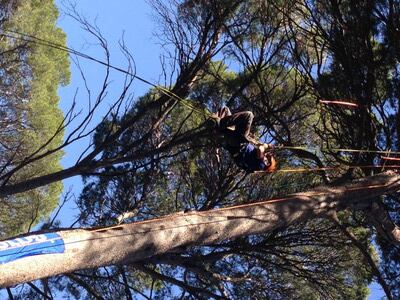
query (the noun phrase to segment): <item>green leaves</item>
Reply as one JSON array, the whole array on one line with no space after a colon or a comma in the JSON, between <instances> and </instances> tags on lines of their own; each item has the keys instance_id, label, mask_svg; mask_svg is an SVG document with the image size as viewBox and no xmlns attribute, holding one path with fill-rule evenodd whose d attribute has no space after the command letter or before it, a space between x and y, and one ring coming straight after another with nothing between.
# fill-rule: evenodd
<instances>
[{"instance_id":1,"label":"green leaves","mask_svg":"<svg viewBox=\"0 0 400 300\"><path fill-rule=\"evenodd\" d=\"M7 57L0 69L8 78L0 83L0 89L5 97L1 100L5 105L2 111L10 121L9 131L2 130L0 134L5 140L4 148L0 149L1 161L10 166L2 172L18 167L21 169L9 178L3 179L12 182L17 182L60 170L60 162L63 152L59 151L42 159L26 165L24 161L32 155L39 155L56 148L63 142L63 114L59 107L59 98L57 92L59 85L65 85L69 82L70 76L68 54L64 52L33 42L10 38L3 38L0 42L0 47ZM25 231L44 218L57 206L62 189L62 183L55 183L45 187L5 199L12 206L8 213L2 214L1 219L3 226L2 236ZM7 22L2 25L4 29L35 36L50 42L62 45L66 43L66 37L60 28L56 27L58 11L52 0L39 1L35 0L23 1L17 6ZM19 207L16 212L11 213L15 207ZM10 222L13 218L19 221Z\"/></svg>"}]
</instances>

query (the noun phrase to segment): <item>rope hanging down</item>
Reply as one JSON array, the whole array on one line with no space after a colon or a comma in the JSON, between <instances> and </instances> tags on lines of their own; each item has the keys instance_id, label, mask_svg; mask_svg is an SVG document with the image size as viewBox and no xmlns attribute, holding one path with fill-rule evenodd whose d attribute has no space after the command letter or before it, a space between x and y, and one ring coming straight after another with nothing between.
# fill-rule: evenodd
<instances>
[{"instance_id":1,"label":"rope hanging down","mask_svg":"<svg viewBox=\"0 0 400 300\"><path fill-rule=\"evenodd\" d=\"M145 79L134 73L112 65L94 57L68 47L40 38L36 36L11 30L0 29L0 36L21 40L27 42L35 43L62 51L90 60L117 71L133 77L142 82L151 86L165 95L179 101L179 103L200 114L208 118L213 114L205 108L201 109L197 107L188 100L180 97L168 89L153 83ZM325 148L316 148L300 146L276 146L277 150L281 149L296 150L331 152L368 153L400 155L400 152L387 151L381 150L357 149ZM335 101L328 101L324 100L319 102L323 103L334 102L334 104L342 104L345 102Z\"/></svg>"},{"instance_id":2,"label":"rope hanging down","mask_svg":"<svg viewBox=\"0 0 400 300\"><path fill-rule=\"evenodd\" d=\"M133 73L107 63L88 55L68 47L51 42L34 36L17 32L18 31L4 30L0 30L0 36L3 36L11 38L39 44L70 53L95 62L137 79L153 87L168 96L179 101L179 102L193 110L202 114L210 116L210 112L206 110L201 110L186 100L173 93L173 92L163 87L156 85L149 81ZM400 154L400 152L385 151L354 149L348 149L332 148L322 149L321 147L320 151L353 152L378 153L383 154ZM318 171L338 169L340 167L327 167L325 168L301 169L283 169L278 171L285 172L289 172ZM390 168L400 168L400 165L384 166L375 165L377 166L349 166L349 168L377 168L381 167ZM305 147L278 146L277 149L283 149L294 150L298 149L305 150L310 150L313 148ZM98 228L91 230L92 232L108 230L122 226L120 225L114 225L112 226ZM267 203L279 202L290 200L291 196L284 198L272 199L262 202ZM148 220L136 223L143 223L152 222L162 218L155 218L157 219ZM121 234L113 234L108 237L102 237L102 239L121 236ZM368 188L375 188L381 186L372 186L368 187L363 187L363 189ZM250 206L256 203L251 203L249 204L239 205L241 206ZM125 235L132 235L139 234L139 232L135 233L122 234ZM161 228L156 228L148 231L161 230ZM69 244L76 243L82 241L77 241L67 243ZM230 209L237 206L225 208L226 209ZM196 226L201 224L192 224ZM212 221L215 222L223 222L221 221Z\"/></svg>"},{"instance_id":3,"label":"rope hanging down","mask_svg":"<svg viewBox=\"0 0 400 300\"><path fill-rule=\"evenodd\" d=\"M151 86L165 95L179 101L183 105L189 107L190 109L206 116L210 116L212 113L206 110L201 110L185 99L180 97L168 89L161 86L153 83L141 77L135 73L128 71L110 64L94 57L68 47L28 34L19 32L17 31L0 29L0 36L4 36L10 38L16 39L49 47L63 51L95 62L127 75L131 76L142 82Z\"/></svg>"},{"instance_id":4,"label":"rope hanging down","mask_svg":"<svg viewBox=\"0 0 400 300\"><path fill-rule=\"evenodd\" d=\"M45 40L32 35L24 34L16 31L8 30L0 30L0 35L3 36L28 42L40 44L44 46L51 47L95 62L117 71L133 77L144 83L149 85L158 90L165 95L177 100L182 104L199 113L209 116L212 114L206 110L200 110L191 103L175 94L171 91L161 86L153 84L153 83L139 76L135 73L130 72L118 67L112 65L88 55L68 47ZM320 151L351 152L368 153L391 154L400 154L400 152L354 149L348 149L332 148L322 149L321 147ZM326 168L305 169L279 170L282 172L319 171L336 169L339 167L328 167ZM298 147L282 146L277 149L284 149L293 150L297 149L306 150L311 150L311 148L303 147ZM287 201L290 197L285 198L271 199L264 202L274 202ZM349 168L373 168L384 167L384 166L352 166ZM105 230L119 227L120 225L107 227L93 230L94 231L103 231ZM351 106L355 106L353 103L352 105L336 101L331 101L332 104L339 104ZM399 168L400 166L385 166L390 168ZM328 100L321 103L329 104ZM118 235L114 234L110 237L117 237ZM150 222L155 220L149 220L143 222ZM247 207L254 204L246 204ZM156 228L155 230L160 230L160 228ZM128 233L132 235L136 233ZM371 186L370 188L375 188Z\"/></svg>"}]
</instances>

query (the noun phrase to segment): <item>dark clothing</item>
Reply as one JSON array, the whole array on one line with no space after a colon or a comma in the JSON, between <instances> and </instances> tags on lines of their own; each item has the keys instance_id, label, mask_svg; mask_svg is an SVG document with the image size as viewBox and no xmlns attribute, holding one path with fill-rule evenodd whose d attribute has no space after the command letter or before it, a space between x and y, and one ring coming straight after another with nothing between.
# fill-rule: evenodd
<instances>
[{"instance_id":1,"label":"dark clothing","mask_svg":"<svg viewBox=\"0 0 400 300\"><path fill-rule=\"evenodd\" d=\"M247 172L262 171L267 169L267 165L265 163L263 159L258 158L257 149L250 143L245 143L247 144L243 144L243 145L239 151L233 150L233 152L229 151L233 157L233 159L238 166L243 169Z\"/></svg>"},{"instance_id":2,"label":"dark clothing","mask_svg":"<svg viewBox=\"0 0 400 300\"><path fill-rule=\"evenodd\" d=\"M247 139L247 138L250 133L251 125L254 117L252 111L245 111L232 114L229 109L230 108L224 107L219 112L221 120L220 121L220 129L225 130L231 126L235 126L234 132L237 136L241 136Z\"/></svg>"},{"instance_id":3,"label":"dark clothing","mask_svg":"<svg viewBox=\"0 0 400 300\"><path fill-rule=\"evenodd\" d=\"M228 107L223 107L218 113L220 118L219 129L224 135L223 147L227 149L233 158L233 159L238 166L248 172L261 171L265 170L267 166L264 162L264 158L258 158L256 147L248 141L248 137L253 119L253 113L249 111L239 112L232 115ZM236 127L232 130L227 128L232 126Z\"/></svg>"}]
</instances>

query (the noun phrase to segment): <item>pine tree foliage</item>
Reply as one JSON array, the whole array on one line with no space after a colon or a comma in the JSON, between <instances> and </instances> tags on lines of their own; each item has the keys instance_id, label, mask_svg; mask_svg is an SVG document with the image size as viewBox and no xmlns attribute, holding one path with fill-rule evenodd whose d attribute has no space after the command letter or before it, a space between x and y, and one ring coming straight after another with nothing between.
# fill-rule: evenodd
<instances>
[{"instance_id":1,"label":"pine tree foliage","mask_svg":"<svg viewBox=\"0 0 400 300\"><path fill-rule=\"evenodd\" d=\"M2 60L0 86L1 100L1 108L0 113L2 117L0 136L1 141L0 154L2 182L9 183L16 182L60 170L60 159L64 153L60 152L47 156L41 160L26 165L25 161L33 155L39 155L57 147L63 142L63 114L59 107L58 86L69 83L69 61L66 53L51 48L8 36L3 36L0 42ZM4 236L24 232L44 218L57 206L62 189L62 183L55 183L42 188L2 199L7 204L2 206L0 235ZM51 42L65 45L66 37L62 30L56 26L58 11L52 1L22 1L17 4L10 0L8 6L14 5L13 13L1 24L2 29L38 36ZM9 176L6 172L14 168L22 168L19 172Z\"/></svg>"},{"instance_id":2,"label":"pine tree foliage","mask_svg":"<svg viewBox=\"0 0 400 300\"><path fill-rule=\"evenodd\" d=\"M381 170L362 166L382 163L380 156L372 152L350 152L333 150L339 148L399 151L399 116L399 2L395 0L357 1L322 0L318 1L276 1L152 0L161 28L160 37L171 59L173 81L168 86L181 100L159 88L152 89L124 112L106 116L93 135L93 151L78 165L68 169L65 176L84 175L85 188L77 201L80 211L80 226L103 226L125 222L146 220L185 210L203 211L275 197L284 197L295 192L310 190L318 185L338 186ZM281 220L283 229L202 246L190 245L137 262L76 272L48 280L52 289L67 293L76 298L100 298L126 297L199 299L365 299L368 294L368 284L375 280L382 284L389 299L399 295L397 249L385 234L391 228L386 221L398 221L398 194L372 199L356 206L345 205L328 220L319 218L288 226ZM248 175L239 170L225 151L218 148L218 138L208 126L208 113L225 104L233 110L251 110L255 113L254 134L264 142L303 147L278 151L279 168L328 168L323 170L301 174L280 172L268 175ZM342 100L357 105L356 109L338 105L323 105L320 100ZM20 138L35 142L34 128L43 126L38 120L29 125L32 132ZM28 120L30 110L39 107L27 102L27 109L20 112ZM66 82L67 74L54 73L57 82ZM23 169L28 177L34 170L34 164ZM18 50L29 58L29 49L22 48ZM24 70L32 75L40 67ZM29 92L44 93L29 86ZM15 95L25 95L22 87ZM55 177L47 182L56 182L62 177ZM16 126L28 125L17 121ZM22 181L14 176L10 180Z\"/></svg>"}]
</instances>

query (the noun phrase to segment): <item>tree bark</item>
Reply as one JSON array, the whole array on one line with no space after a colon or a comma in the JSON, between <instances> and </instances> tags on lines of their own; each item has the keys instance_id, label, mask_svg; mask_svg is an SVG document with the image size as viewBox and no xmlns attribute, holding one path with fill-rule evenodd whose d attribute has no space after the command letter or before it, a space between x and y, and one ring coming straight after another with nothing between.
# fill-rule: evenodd
<instances>
[{"instance_id":1,"label":"tree bark","mask_svg":"<svg viewBox=\"0 0 400 300\"><path fill-rule=\"evenodd\" d=\"M0 186L0 198L21 193L43 186L72 177L80 175L84 175L95 171L100 168L133 161L138 160L171 150L175 146L183 144L193 139L207 135L209 129L207 128L199 127L199 128L192 130L177 137L172 141L161 147L143 152L138 152L128 156L124 156L94 161L84 162L63 170L49 174L29 179L13 184L2 186Z\"/></svg>"},{"instance_id":2,"label":"tree bark","mask_svg":"<svg viewBox=\"0 0 400 300\"><path fill-rule=\"evenodd\" d=\"M400 189L400 176L393 172L386 172L336 187L320 187L308 192L292 194L285 198L265 200L253 203L207 211L182 213L175 214L156 219L104 228L65 230L57 231L65 243L65 252L60 254L46 254L26 257L0 265L0 287L7 287L29 281L83 269L96 268L102 266L142 261L155 255L159 255L181 247L207 245L243 236L264 233L279 228L283 228L291 224L312 218L327 217L332 210L338 210L351 207L356 208L368 207L366 203L370 204L370 199ZM394 238L399 236L397 226L393 232Z\"/></svg>"}]
</instances>

